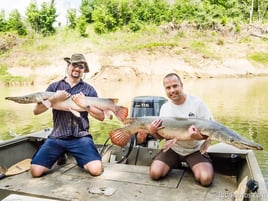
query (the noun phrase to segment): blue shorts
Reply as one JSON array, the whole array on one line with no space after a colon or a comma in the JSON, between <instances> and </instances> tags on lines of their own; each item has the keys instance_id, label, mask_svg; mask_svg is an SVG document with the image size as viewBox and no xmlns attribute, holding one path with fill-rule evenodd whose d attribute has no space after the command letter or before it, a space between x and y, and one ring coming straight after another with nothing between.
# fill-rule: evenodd
<instances>
[{"instance_id":1,"label":"blue shorts","mask_svg":"<svg viewBox=\"0 0 268 201\"><path fill-rule=\"evenodd\" d=\"M40 148L34 156L31 163L34 164L40 165L46 167L50 169L58 159L63 153L68 152L72 154L75 158L79 167L83 168L84 165L91 161L96 160L101 160L101 157L91 137L90 136L86 136L86 137L75 138L66 140L62 139L52 138L48 138L46 141Z\"/></svg>"}]
</instances>

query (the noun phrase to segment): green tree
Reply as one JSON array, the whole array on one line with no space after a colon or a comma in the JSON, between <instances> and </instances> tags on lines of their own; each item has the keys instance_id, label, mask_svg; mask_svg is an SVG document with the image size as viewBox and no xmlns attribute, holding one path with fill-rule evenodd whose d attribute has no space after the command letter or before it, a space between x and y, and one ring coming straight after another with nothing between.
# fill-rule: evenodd
<instances>
[{"instance_id":1,"label":"green tree","mask_svg":"<svg viewBox=\"0 0 268 201\"><path fill-rule=\"evenodd\" d=\"M92 13L94 9L94 5L98 4L98 1L94 0L82 0L81 3L80 9L81 13L84 17L87 23L92 23L93 21L92 17Z\"/></svg>"},{"instance_id":2,"label":"green tree","mask_svg":"<svg viewBox=\"0 0 268 201\"><path fill-rule=\"evenodd\" d=\"M7 30L14 31L18 31L16 32L20 35L27 35L26 26L23 24L20 13L19 12L16 8L15 10L11 11L11 14L10 12L9 17L6 24L7 24L6 27L7 25Z\"/></svg>"},{"instance_id":3,"label":"green tree","mask_svg":"<svg viewBox=\"0 0 268 201\"><path fill-rule=\"evenodd\" d=\"M97 33L104 33L112 31L115 31L120 28L126 25L130 22L132 14L131 8L131 4L129 1L125 0L104 0L94 6L94 9L92 14L92 18L94 22L94 28Z\"/></svg>"},{"instance_id":4,"label":"green tree","mask_svg":"<svg viewBox=\"0 0 268 201\"><path fill-rule=\"evenodd\" d=\"M87 22L87 18L86 20L85 16L81 15L83 16L81 16L78 18L78 22L77 26L80 34L80 36L85 37L89 36L88 35L86 31L88 23Z\"/></svg>"},{"instance_id":5,"label":"green tree","mask_svg":"<svg viewBox=\"0 0 268 201\"><path fill-rule=\"evenodd\" d=\"M41 4L41 8L42 9L38 10L36 3L31 2L29 6L27 7L26 14L30 23L31 27L38 33L40 33L44 36L50 35L54 33L55 33L55 28L53 27L53 23L56 22L56 17L57 17L55 4L55 0L51 0L50 3L44 2Z\"/></svg>"},{"instance_id":6,"label":"green tree","mask_svg":"<svg viewBox=\"0 0 268 201\"><path fill-rule=\"evenodd\" d=\"M40 13L39 15L39 9L38 11L37 4L32 2L31 2L27 8L26 12L27 20L29 21L30 25L35 32L40 33L41 25L41 23L39 17Z\"/></svg>"},{"instance_id":7,"label":"green tree","mask_svg":"<svg viewBox=\"0 0 268 201\"><path fill-rule=\"evenodd\" d=\"M263 23L263 21L267 15L268 7L268 0L250 0L251 9L250 10L250 23L253 23L255 21L254 18L258 20L255 20L259 23Z\"/></svg>"},{"instance_id":8,"label":"green tree","mask_svg":"<svg viewBox=\"0 0 268 201\"><path fill-rule=\"evenodd\" d=\"M100 33L100 34L109 32L110 31L115 31L116 29L116 21L112 16L108 9L103 5L98 5L100 6L96 6L94 11L93 14L94 25L94 29L96 33Z\"/></svg>"},{"instance_id":9,"label":"green tree","mask_svg":"<svg viewBox=\"0 0 268 201\"><path fill-rule=\"evenodd\" d=\"M5 32L6 30L6 23L5 16L5 12L6 11L2 10L0 12L0 32Z\"/></svg>"},{"instance_id":10,"label":"green tree","mask_svg":"<svg viewBox=\"0 0 268 201\"><path fill-rule=\"evenodd\" d=\"M152 23L158 25L159 25L163 22L166 22L171 20L171 6L168 2L167 0L153 0L155 1L147 0L137 0L135 1L133 0L132 4L133 4L132 8L133 14L133 18L135 18L135 20L142 21L148 23Z\"/></svg>"},{"instance_id":11,"label":"green tree","mask_svg":"<svg viewBox=\"0 0 268 201\"><path fill-rule=\"evenodd\" d=\"M76 9L68 9L67 14L67 26L72 29L75 29L77 25L77 16Z\"/></svg>"}]
</instances>

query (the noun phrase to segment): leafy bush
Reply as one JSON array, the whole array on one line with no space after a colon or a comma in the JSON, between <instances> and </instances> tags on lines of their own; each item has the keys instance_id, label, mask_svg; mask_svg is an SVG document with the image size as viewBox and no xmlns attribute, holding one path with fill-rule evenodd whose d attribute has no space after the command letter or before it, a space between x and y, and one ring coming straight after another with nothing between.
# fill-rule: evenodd
<instances>
[{"instance_id":1,"label":"leafy bush","mask_svg":"<svg viewBox=\"0 0 268 201\"><path fill-rule=\"evenodd\" d=\"M41 9L38 9L36 3L31 2L29 6L27 8L26 14L28 18L28 20L31 26L37 33L41 33L44 36L50 35L54 33L55 33L55 29L53 26L53 24L56 20L57 15L56 12L55 3L54 1L56 0L51 0L51 2L50 3L44 2L41 5Z\"/></svg>"},{"instance_id":2,"label":"leafy bush","mask_svg":"<svg viewBox=\"0 0 268 201\"><path fill-rule=\"evenodd\" d=\"M178 24L183 22L190 24L199 29L209 29L216 30L220 27L232 24L236 27L235 31L240 31L240 24L256 22L261 23L267 21L267 6L268 0L256 1L246 0L242 1L234 0L176 0L172 1L166 0L82 0L79 12L82 14L78 16L75 9L68 10L67 17L68 27L72 29L77 28L81 36L87 36L86 29L89 24L93 24L95 32L100 34L105 33L112 32L123 29L127 29L135 32L139 30L145 25L153 24L157 26L171 22ZM55 33L55 29L53 25L57 17L55 4L55 0L50 0L50 3L43 2L39 10L37 4L32 1L27 8L26 12L27 20L34 31L45 36L50 35ZM0 31L5 32L5 31L14 30L18 31L18 34L23 35L27 33L23 23L18 15L10 16L9 24L5 19L4 12L0 12Z\"/></svg>"},{"instance_id":3,"label":"leafy bush","mask_svg":"<svg viewBox=\"0 0 268 201\"><path fill-rule=\"evenodd\" d=\"M72 29L75 29L77 25L77 16L76 9L69 9L67 12L67 26Z\"/></svg>"},{"instance_id":4,"label":"leafy bush","mask_svg":"<svg viewBox=\"0 0 268 201\"><path fill-rule=\"evenodd\" d=\"M78 20L78 24L77 25L80 35L80 36L85 37L87 37L88 36L86 32L87 26L87 22L85 17L84 16L80 16Z\"/></svg>"}]
</instances>

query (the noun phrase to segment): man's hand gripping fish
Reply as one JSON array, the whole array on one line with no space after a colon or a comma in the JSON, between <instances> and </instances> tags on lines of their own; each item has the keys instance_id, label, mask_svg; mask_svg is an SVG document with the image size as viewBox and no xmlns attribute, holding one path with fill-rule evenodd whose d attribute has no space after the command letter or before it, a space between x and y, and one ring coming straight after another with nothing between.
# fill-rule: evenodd
<instances>
[{"instance_id":1,"label":"man's hand gripping fish","mask_svg":"<svg viewBox=\"0 0 268 201\"><path fill-rule=\"evenodd\" d=\"M85 96L81 93L81 97L76 97L76 98L75 102L72 97L73 96L69 96L63 101L59 101L53 104L52 108L59 110L68 111L72 112L75 116L80 117L80 113L78 112L86 111L86 106L92 106L96 107L105 112L105 114L109 116L111 118L110 112L113 112L118 119L122 121L123 120L128 116L128 108L126 107L115 105L118 101L118 99L112 98L105 98L91 97ZM41 102L48 107L50 106L46 103L45 99L46 100L50 97L56 94L58 92L36 92L38 93L29 94L24 96L12 97L7 97L4 99L11 100L18 103L25 104L36 103ZM84 103L86 105L82 106L80 103Z\"/></svg>"},{"instance_id":2,"label":"man's hand gripping fish","mask_svg":"<svg viewBox=\"0 0 268 201\"><path fill-rule=\"evenodd\" d=\"M123 121L126 125L125 127L116 129L111 131L109 135L111 140L113 144L123 147L128 143L132 135L138 132L150 133L150 130L149 129L152 122L157 119L162 119L162 124L156 134L151 133L152 137L153 136L157 139L175 140L175 142L178 140L189 140L189 130L193 125L198 129L201 135L207 136L207 138L202 145L200 149L201 153L205 153L211 141L213 140L230 144L238 148L242 149L263 150L262 146L241 136L234 131L219 123L215 121L211 121L202 119L190 118L164 117L149 116L145 116L147 117L129 118Z\"/></svg>"}]
</instances>

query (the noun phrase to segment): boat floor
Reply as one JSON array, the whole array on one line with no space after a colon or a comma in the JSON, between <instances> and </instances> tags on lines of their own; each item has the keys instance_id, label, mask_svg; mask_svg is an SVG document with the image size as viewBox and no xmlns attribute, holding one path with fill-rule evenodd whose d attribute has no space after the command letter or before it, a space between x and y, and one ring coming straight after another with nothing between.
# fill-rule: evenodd
<instances>
[{"instance_id":1,"label":"boat floor","mask_svg":"<svg viewBox=\"0 0 268 201\"><path fill-rule=\"evenodd\" d=\"M74 160L68 159L67 163L62 166L55 165L52 171L40 178L32 178L28 172L4 178L0 182L0 194L5 193L11 194L3 200L14 200L12 192L18 196L21 196L21 200L70 200L74 201L98 200L115 200L119 201L132 200L170 200L195 201L193 200L206 201L230 200L237 186L236 176L223 175L216 172L213 184L209 187L203 187L195 181L191 172L188 168L176 169L172 170L167 177L158 181L151 180L149 176L149 166L142 166L125 164L109 163L104 163L104 171L99 177L93 177L77 166Z\"/></svg>"}]
</instances>

